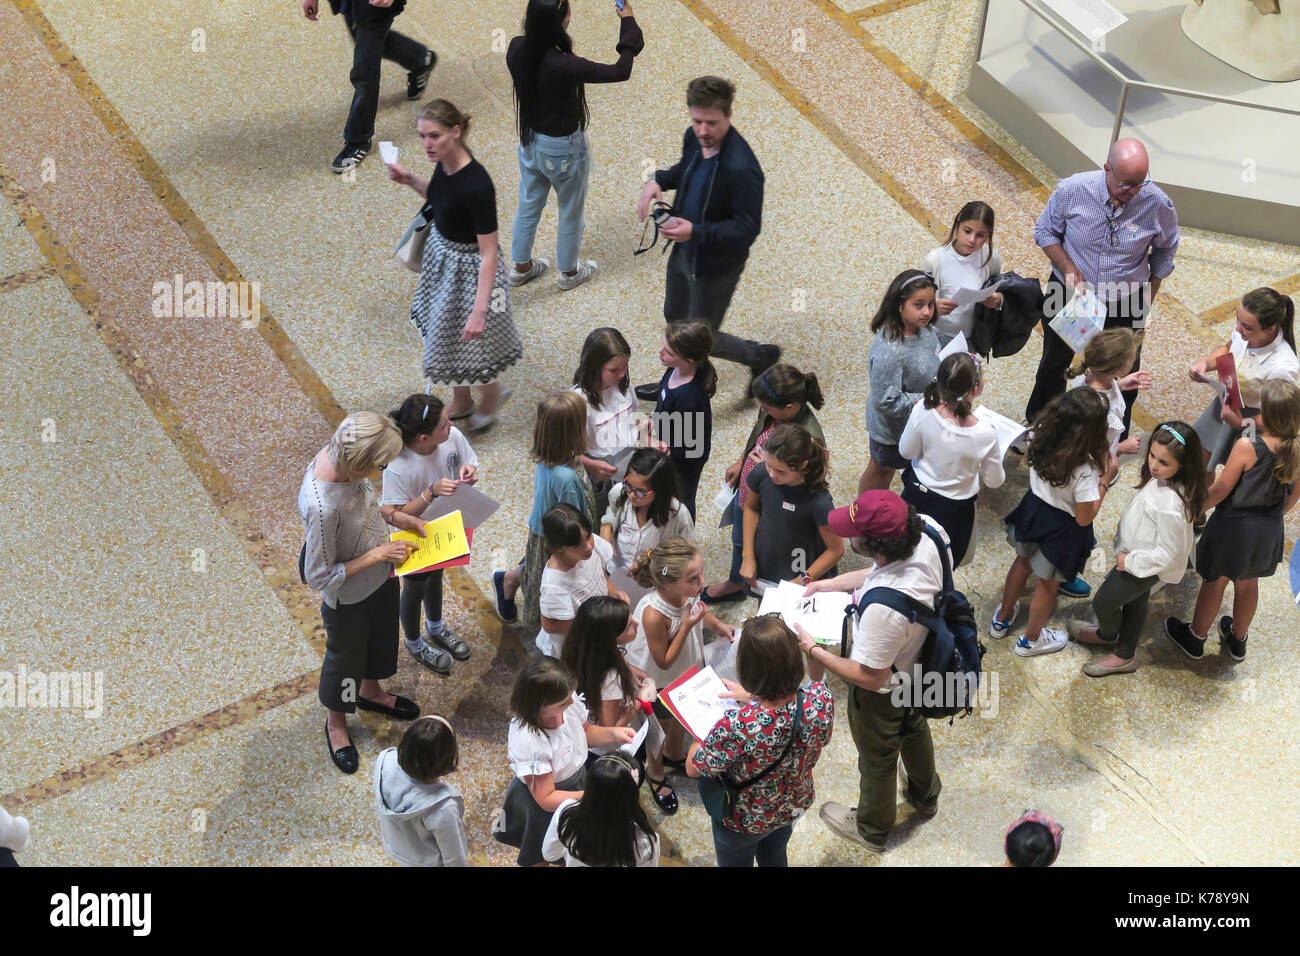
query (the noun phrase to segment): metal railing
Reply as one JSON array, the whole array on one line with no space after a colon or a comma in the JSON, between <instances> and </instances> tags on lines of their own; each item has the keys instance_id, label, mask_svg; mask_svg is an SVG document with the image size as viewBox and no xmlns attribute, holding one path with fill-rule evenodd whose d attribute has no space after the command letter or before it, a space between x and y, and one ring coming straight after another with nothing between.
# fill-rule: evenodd
<instances>
[{"instance_id":1,"label":"metal railing","mask_svg":"<svg viewBox=\"0 0 1300 956\"><path fill-rule=\"evenodd\" d=\"M1300 116L1300 109L1247 101L1236 98L1148 82L1130 78L1100 56L1088 42L1077 35L1075 28L1048 9L1042 7L1034 0L1015 0L1046 23L1109 74L1122 86L1110 139L1112 145L1118 138L1123 122L1129 91L1135 89L1185 97L1223 104ZM984 0L981 10L976 51L976 63L982 56L989 6L994 0Z\"/></svg>"}]
</instances>

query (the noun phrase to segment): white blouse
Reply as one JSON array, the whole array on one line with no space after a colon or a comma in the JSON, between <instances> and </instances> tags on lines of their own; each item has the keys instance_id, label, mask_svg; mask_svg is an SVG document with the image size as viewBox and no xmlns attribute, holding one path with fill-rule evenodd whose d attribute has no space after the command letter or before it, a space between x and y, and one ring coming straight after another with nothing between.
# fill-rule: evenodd
<instances>
[{"instance_id":1,"label":"white blouse","mask_svg":"<svg viewBox=\"0 0 1300 956\"><path fill-rule=\"evenodd\" d=\"M1260 408L1260 390L1263 382L1270 379L1282 379L1295 383L1300 377L1300 360L1279 330L1273 342L1261 349L1249 349L1244 339L1234 330L1228 347L1236 363L1238 385L1244 407Z\"/></svg>"},{"instance_id":2,"label":"white blouse","mask_svg":"<svg viewBox=\"0 0 1300 956\"><path fill-rule=\"evenodd\" d=\"M552 773L557 785L577 773L585 764L588 749L585 728L587 722L587 706L581 695L575 693L573 704L565 710L563 722L559 728L542 733L524 725L516 717L511 720L508 735L508 758L516 777L527 784L527 777Z\"/></svg>"},{"instance_id":3,"label":"white blouse","mask_svg":"<svg viewBox=\"0 0 1300 956\"><path fill-rule=\"evenodd\" d=\"M918 480L931 491L953 500L966 500L979 493L981 480L990 488L1000 487L1005 482L1005 473L999 450L997 434L992 425L979 420L973 427L963 427L944 419L937 408L927 410L923 402L916 402L898 445L899 453L910 460Z\"/></svg>"}]
</instances>

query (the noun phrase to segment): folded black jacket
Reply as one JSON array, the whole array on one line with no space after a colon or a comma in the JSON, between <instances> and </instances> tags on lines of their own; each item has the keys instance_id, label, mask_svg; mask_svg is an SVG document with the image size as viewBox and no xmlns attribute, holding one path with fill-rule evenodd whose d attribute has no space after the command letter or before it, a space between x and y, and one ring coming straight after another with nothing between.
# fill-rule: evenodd
<instances>
[{"instance_id":1,"label":"folded black jacket","mask_svg":"<svg viewBox=\"0 0 1300 956\"><path fill-rule=\"evenodd\" d=\"M968 343L972 350L986 358L991 354L996 358L1015 354L1022 349L1030 337L1033 329L1043 318L1044 293L1039 279L1022 277L1012 271L998 276L991 276L986 285L1001 279L1005 281L998 291L1003 295L1003 303L1000 309L991 309L981 304L975 306L973 330Z\"/></svg>"},{"instance_id":2,"label":"folded black jacket","mask_svg":"<svg viewBox=\"0 0 1300 956\"><path fill-rule=\"evenodd\" d=\"M764 180L763 171L747 142L733 126L722 141L711 182L706 186L703 222L693 223L692 236L682 250L689 255L692 275L714 275L730 271L743 265L747 259L750 247L760 233ZM654 172L654 179L662 189L675 189L677 198L684 195L685 187L702 157L702 150L693 131L689 129L685 132L681 160L671 168Z\"/></svg>"}]
</instances>

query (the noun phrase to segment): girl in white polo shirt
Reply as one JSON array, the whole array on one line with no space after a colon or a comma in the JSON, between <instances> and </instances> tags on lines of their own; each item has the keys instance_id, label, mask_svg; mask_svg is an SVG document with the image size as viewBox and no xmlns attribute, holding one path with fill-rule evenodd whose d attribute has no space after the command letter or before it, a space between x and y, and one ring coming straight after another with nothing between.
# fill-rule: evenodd
<instances>
[{"instance_id":1,"label":"girl in white polo shirt","mask_svg":"<svg viewBox=\"0 0 1300 956\"><path fill-rule=\"evenodd\" d=\"M961 564L967 552L975 521L975 504L981 480L990 488L1000 487L1006 479L995 429L972 414L972 405L984 388L977 359L967 353L949 355L940 365L936 381L925 388L924 399L915 405L899 442L899 453L912 461L903 474L903 499L922 513L932 516L949 535L954 566Z\"/></svg>"},{"instance_id":2,"label":"girl in white polo shirt","mask_svg":"<svg viewBox=\"0 0 1300 956\"><path fill-rule=\"evenodd\" d=\"M1135 650L1146 624L1149 596L1159 582L1178 583L1186 573L1193 544L1193 526L1202 519L1208 488L1200 464L1202 448L1195 432L1187 423L1172 421L1160 424L1151 435L1137 495L1131 500L1120 520L1115 539L1116 564L1099 587L1092 601L1099 624L1075 626L1073 635L1080 644L1113 646L1113 653L1083 666L1084 675L1095 677L1136 671Z\"/></svg>"},{"instance_id":3,"label":"girl in white polo shirt","mask_svg":"<svg viewBox=\"0 0 1300 956\"><path fill-rule=\"evenodd\" d=\"M477 457L462 433L451 424L440 398L416 393L408 397L399 409L389 413L402 431L403 449L384 471L381 502L428 522L435 497L452 495L460 483L474 484L478 480ZM470 657L470 645L442 622L443 570L436 570L403 576L400 612L407 649L415 659L438 674L450 673L453 659L463 661ZM423 605L426 621L423 634L419 623Z\"/></svg>"},{"instance_id":4,"label":"girl in white polo shirt","mask_svg":"<svg viewBox=\"0 0 1300 956\"><path fill-rule=\"evenodd\" d=\"M1260 420L1260 386L1268 379L1280 379L1295 383L1300 379L1300 361L1297 357L1294 330L1295 305L1292 299L1265 286L1246 293L1236 311L1236 325L1228 343L1191 367L1190 376L1195 382L1215 375L1215 359L1229 352L1234 358L1243 407L1240 413L1225 407L1217 397L1194 424L1206 456L1206 467L1212 482L1215 469L1225 462L1235 442L1240 438L1245 419L1254 418L1257 429L1262 427Z\"/></svg>"}]
</instances>

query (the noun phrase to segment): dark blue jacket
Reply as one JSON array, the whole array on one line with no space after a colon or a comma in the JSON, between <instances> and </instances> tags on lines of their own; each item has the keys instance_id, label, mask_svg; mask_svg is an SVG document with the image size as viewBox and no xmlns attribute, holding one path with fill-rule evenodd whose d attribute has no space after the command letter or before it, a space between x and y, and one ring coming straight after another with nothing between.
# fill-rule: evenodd
<instances>
[{"instance_id":1,"label":"dark blue jacket","mask_svg":"<svg viewBox=\"0 0 1300 956\"><path fill-rule=\"evenodd\" d=\"M688 255L692 276L721 274L741 267L747 259L750 247L760 233L764 182L763 171L747 142L733 126L722 141L711 182L706 186L703 221L693 223L692 237L681 250ZM662 189L676 190L675 202L684 195L686 185L702 157L702 150L694 131L688 128L684 137L681 160L671 168L654 172L654 179Z\"/></svg>"}]
</instances>

